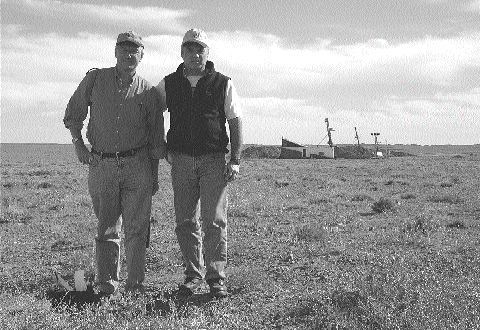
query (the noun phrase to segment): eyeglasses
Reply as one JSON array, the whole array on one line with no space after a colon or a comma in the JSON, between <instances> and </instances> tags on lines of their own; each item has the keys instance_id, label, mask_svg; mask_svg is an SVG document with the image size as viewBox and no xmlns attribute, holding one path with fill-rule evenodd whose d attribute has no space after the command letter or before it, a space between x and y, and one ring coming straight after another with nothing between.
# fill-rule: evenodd
<instances>
[{"instance_id":1,"label":"eyeglasses","mask_svg":"<svg viewBox=\"0 0 480 330\"><path fill-rule=\"evenodd\" d=\"M208 48L204 47L203 46L196 43L185 43L183 46L186 51L190 53L201 54L207 53L206 52Z\"/></svg>"},{"instance_id":2,"label":"eyeglasses","mask_svg":"<svg viewBox=\"0 0 480 330\"><path fill-rule=\"evenodd\" d=\"M130 48L122 46L117 46L118 50L123 54L133 55L137 55L141 54L141 48Z\"/></svg>"}]
</instances>

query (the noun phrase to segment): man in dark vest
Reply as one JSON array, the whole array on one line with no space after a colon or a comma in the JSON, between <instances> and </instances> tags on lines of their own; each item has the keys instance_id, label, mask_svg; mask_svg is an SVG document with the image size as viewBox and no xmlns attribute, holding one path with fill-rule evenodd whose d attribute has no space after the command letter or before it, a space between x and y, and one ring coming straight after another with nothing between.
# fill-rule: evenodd
<instances>
[{"instance_id":1,"label":"man in dark vest","mask_svg":"<svg viewBox=\"0 0 480 330\"><path fill-rule=\"evenodd\" d=\"M122 226L125 230L125 246L127 273L127 278L125 287L127 291L143 291L143 283L145 276L145 259L147 236L151 212L152 196L158 189L158 169L159 159L164 158L166 150L164 136L163 112L159 111L159 95L152 85L136 73L137 66L143 58L144 44L141 37L132 30L118 35L115 47L116 66L89 71L71 97L65 112L64 123L71 133L76 155L80 162L89 166L88 187L92 200L94 211L98 219L96 246L97 273L96 278L98 292L104 295L111 295L117 292L119 285L120 259L120 233ZM84 143L81 131L89 110L90 116L86 135L91 146L90 151Z\"/></svg>"},{"instance_id":2,"label":"man in dark vest","mask_svg":"<svg viewBox=\"0 0 480 330\"><path fill-rule=\"evenodd\" d=\"M176 221L176 233L185 264L185 280L179 289L184 294L193 294L202 284L204 277L208 284L212 295L216 297L226 297L227 293L225 269L227 258L227 183L233 181L239 173L240 154L242 143L242 126L238 96L230 78L216 71L213 62L208 61L209 51L209 42L204 31L197 29L190 29L184 36L181 47L181 56L183 60L175 72L165 77L157 86L163 109L170 111L170 126L167 136L167 160L171 165L171 171ZM229 137L227 133L227 122L230 134L230 156L227 164L226 157L228 151Z\"/></svg>"}]
</instances>

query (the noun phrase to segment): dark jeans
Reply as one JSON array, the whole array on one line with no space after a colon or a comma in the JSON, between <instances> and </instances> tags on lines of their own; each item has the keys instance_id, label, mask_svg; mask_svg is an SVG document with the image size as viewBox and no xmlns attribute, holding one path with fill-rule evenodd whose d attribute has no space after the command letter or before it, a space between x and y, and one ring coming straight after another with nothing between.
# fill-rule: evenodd
<instances>
[{"instance_id":1,"label":"dark jeans","mask_svg":"<svg viewBox=\"0 0 480 330\"><path fill-rule=\"evenodd\" d=\"M171 172L176 220L176 234L186 267L185 272L186 277L194 277L203 278L204 267L206 268L205 279L220 278L225 279L225 269L227 258L227 183L224 177L224 173L226 166L224 153L214 153L194 157L180 153L173 153ZM204 234L202 240L202 230Z\"/></svg>"}]
</instances>

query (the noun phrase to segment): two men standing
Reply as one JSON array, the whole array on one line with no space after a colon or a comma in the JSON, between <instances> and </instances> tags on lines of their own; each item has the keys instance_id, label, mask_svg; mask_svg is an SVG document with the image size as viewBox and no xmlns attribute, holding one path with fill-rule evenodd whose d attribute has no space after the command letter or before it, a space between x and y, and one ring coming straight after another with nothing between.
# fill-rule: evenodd
<instances>
[{"instance_id":1,"label":"two men standing","mask_svg":"<svg viewBox=\"0 0 480 330\"><path fill-rule=\"evenodd\" d=\"M71 98L66 110L64 124L70 130L78 159L89 166L89 189L98 223L98 231L96 241L97 277L99 291L110 294L118 289L120 231L123 223L127 264L126 288L135 290L141 287L144 279L145 251L152 196L158 188L158 159L166 157L171 167L176 223L176 234L185 263L185 282L179 287L184 294L193 294L206 278L212 296L226 297L225 268L227 257L227 182L234 180L239 171L240 151L242 143L242 125L237 95L230 79L215 70L213 63L208 61L209 45L205 32L193 28L185 34L181 47L182 63L175 72L167 76L154 88L136 73L136 69L143 56L143 41L138 35L130 31L119 35L115 49L117 64L112 68L98 70L87 74ZM89 152L82 141L81 128L87 114L90 99L90 119L86 135L93 149ZM170 111L170 124L166 147L164 140L163 111ZM229 162L224 161L229 140L226 128L227 122L230 133L231 153Z\"/></svg>"}]
</instances>

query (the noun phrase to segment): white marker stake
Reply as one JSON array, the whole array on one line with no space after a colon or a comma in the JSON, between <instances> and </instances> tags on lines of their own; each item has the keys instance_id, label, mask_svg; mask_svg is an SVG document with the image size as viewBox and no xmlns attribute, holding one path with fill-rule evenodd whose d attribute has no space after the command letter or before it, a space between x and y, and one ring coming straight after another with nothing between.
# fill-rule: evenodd
<instances>
[{"instance_id":1,"label":"white marker stake","mask_svg":"<svg viewBox=\"0 0 480 330\"><path fill-rule=\"evenodd\" d=\"M84 270L76 270L74 276L75 286L75 290L78 291L85 291L87 290L87 286L84 278L85 274Z\"/></svg>"},{"instance_id":2,"label":"white marker stake","mask_svg":"<svg viewBox=\"0 0 480 330\"><path fill-rule=\"evenodd\" d=\"M59 274L55 272L56 280L57 280L57 284L61 286L67 290L68 291L72 291L73 289Z\"/></svg>"}]
</instances>

